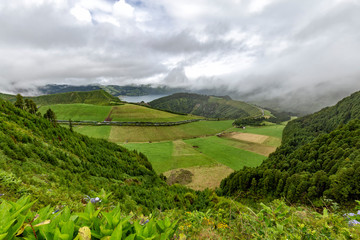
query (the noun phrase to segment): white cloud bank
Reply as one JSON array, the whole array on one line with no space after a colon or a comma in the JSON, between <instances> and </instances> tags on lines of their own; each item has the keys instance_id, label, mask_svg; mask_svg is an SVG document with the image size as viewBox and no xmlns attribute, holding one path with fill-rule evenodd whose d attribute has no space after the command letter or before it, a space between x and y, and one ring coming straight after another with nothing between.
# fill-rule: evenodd
<instances>
[{"instance_id":1,"label":"white cloud bank","mask_svg":"<svg viewBox=\"0 0 360 240\"><path fill-rule=\"evenodd\" d=\"M93 83L120 84L168 84L172 86L189 86L193 89L210 88L227 90L248 100L277 100L280 104L284 99L289 100L285 103L304 104L310 106L321 98L325 104L333 103L343 96L360 89L360 30L360 1L318 0L289 1L283 0L186 0L179 1L157 0L21 0L0 0L0 91L15 91L21 88L28 88L49 83L69 83L78 85Z\"/></svg>"}]
</instances>

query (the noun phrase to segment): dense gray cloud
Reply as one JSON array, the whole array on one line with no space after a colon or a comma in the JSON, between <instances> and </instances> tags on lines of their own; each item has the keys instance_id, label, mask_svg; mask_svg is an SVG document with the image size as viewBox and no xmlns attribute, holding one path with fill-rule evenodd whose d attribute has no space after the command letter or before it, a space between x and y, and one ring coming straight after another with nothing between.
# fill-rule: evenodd
<instances>
[{"instance_id":1,"label":"dense gray cloud","mask_svg":"<svg viewBox=\"0 0 360 240\"><path fill-rule=\"evenodd\" d=\"M184 0L180 1L154 0L145 1L135 0L2 0L0 6L0 92L11 92L32 88L49 83L63 83L79 85L92 83L109 84L149 84L188 87L192 89L214 89L221 95L230 94L236 98L304 112L334 103L342 97L360 89L360 30L360 2L356 0L308 0L298 1L276 0Z\"/></svg>"}]
</instances>

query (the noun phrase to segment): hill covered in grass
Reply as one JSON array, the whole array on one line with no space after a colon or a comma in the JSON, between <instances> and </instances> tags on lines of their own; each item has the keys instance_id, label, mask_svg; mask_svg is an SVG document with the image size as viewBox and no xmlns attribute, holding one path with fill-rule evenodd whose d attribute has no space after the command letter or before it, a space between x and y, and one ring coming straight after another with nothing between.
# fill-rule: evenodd
<instances>
[{"instance_id":1,"label":"hill covered in grass","mask_svg":"<svg viewBox=\"0 0 360 240\"><path fill-rule=\"evenodd\" d=\"M100 105L114 105L122 103L118 98L111 95L103 90L95 90L93 91L86 91L70 92L53 94L45 95L34 97L24 97L24 99L31 99L39 106L55 104L63 104L82 103ZM11 102L15 102L17 96L13 95L1 94L0 98L11 101Z\"/></svg>"},{"instance_id":2,"label":"hill covered in grass","mask_svg":"<svg viewBox=\"0 0 360 240\"><path fill-rule=\"evenodd\" d=\"M145 106L134 104L124 104L113 106L108 106L79 103L75 103L73 104L59 104L45 105L40 107L39 110L43 115L50 107L55 112L57 120L66 120L71 119L75 121L83 121L87 120L92 121L100 121L129 122L176 122L197 119L202 119L202 117L183 114L180 115L160 110L150 108Z\"/></svg>"},{"instance_id":3,"label":"hill covered in grass","mask_svg":"<svg viewBox=\"0 0 360 240\"><path fill-rule=\"evenodd\" d=\"M260 109L244 102L231 100L231 97L218 97L210 96L188 93L177 93L172 95L157 99L149 103L152 107L159 109L182 113L192 114L206 117L210 118L233 119L244 117L250 117L261 116L262 114Z\"/></svg>"},{"instance_id":4,"label":"hill covered in grass","mask_svg":"<svg viewBox=\"0 0 360 240\"><path fill-rule=\"evenodd\" d=\"M14 199L24 195L31 195L38 200L38 206L50 204L55 205L64 204L75 208L82 207L81 199L86 195L92 196L103 188L107 191L112 191L114 200L121 202L122 208L128 211L135 211L141 208L144 213L154 209L166 209L178 207L198 207L202 205L202 197L195 197L191 203L183 196L187 193L196 194L195 192L180 186L167 186L154 171L150 163L144 155L124 148L118 145L102 140L93 139L77 133L15 107L9 102L0 99L0 193L5 195L1 198Z\"/></svg>"},{"instance_id":5,"label":"hill covered in grass","mask_svg":"<svg viewBox=\"0 0 360 240\"><path fill-rule=\"evenodd\" d=\"M283 134L283 143L274 153L257 168L246 168L232 174L221 183L221 188L224 194L229 195L241 193L245 196L275 199L273 198L285 197L292 202L302 202L308 204L312 202L316 205L323 205L322 199L329 198L342 203L352 202L360 197L360 92L357 92L342 100L334 106L326 108L316 113L291 121L285 128Z\"/></svg>"}]
</instances>

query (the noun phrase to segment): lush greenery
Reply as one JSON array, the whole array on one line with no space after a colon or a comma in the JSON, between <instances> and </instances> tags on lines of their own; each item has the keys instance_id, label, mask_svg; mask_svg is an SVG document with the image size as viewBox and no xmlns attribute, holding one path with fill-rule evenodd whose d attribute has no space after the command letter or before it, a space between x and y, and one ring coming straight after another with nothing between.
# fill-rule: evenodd
<instances>
[{"instance_id":1,"label":"lush greenery","mask_svg":"<svg viewBox=\"0 0 360 240\"><path fill-rule=\"evenodd\" d=\"M253 167L260 165L262 161L267 158L264 156L232 146L225 140L215 136L214 137L191 139L184 141L190 145L198 147L196 149L202 153L216 160L216 161L233 169L236 170L242 169L244 166Z\"/></svg>"},{"instance_id":2,"label":"lush greenery","mask_svg":"<svg viewBox=\"0 0 360 240\"><path fill-rule=\"evenodd\" d=\"M187 115L182 115L170 113L163 111L150 108L134 104L123 104L115 106L102 106L91 104L85 104L81 103L79 104L63 104L45 105L39 108L39 112L43 113L50 108L55 112L58 120L67 120L71 119L74 121L110 121L133 122L177 122L194 119L201 119L202 117Z\"/></svg>"},{"instance_id":3,"label":"lush greenery","mask_svg":"<svg viewBox=\"0 0 360 240\"><path fill-rule=\"evenodd\" d=\"M43 114L50 108L54 111L58 120L68 120L70 119L74 121L103 121L107 118L110 113L112 106L103 106L88 104L78 103L80 104L64 104L46 105L39 108L39 112Z\"/></svg>"},{"instance_id":4,"label":"lush greenery","mask_svg":"<svg viewBox=\"0 0 360 240\"><path fill-rule=\"evenodd\" d=\"M113 107L111 113L108 117L113 121L127 121L150 122L176 122L188 120L193 119L200 119L203 117L188 115L183 115L175 114L164 111L154 109L147 107L134 104L123 104L125 105L117 106Z\"/></svg>"},{"instance_id":5,"label":"lush greenery","mask_svg":"<svg viewBox=\"0 0 360 240\"><path fill-rule=\"evenodd\" d=\"M24 195L30 194L38 199L38 206L46 204L65 204L75 208L82 207L79 201L85 194L90 195L94 192L98 192L102 188L108 191L112 191L114 199L122 202L121 207L127 211L140 209L145 213L153 209L166 209L178 206L193 209L206 206L202 197L198 197L191 204L183 195L187 193L196 194L192 191L180 186L173 186L169 187L157 176L150 163L144 155L129 151L122 147L104 140L99 140L87 137L60 126L53 122L15 107L11 103L0 99L0 193L11 199Z\"/></svg>"},{"instance_id":6,"label":"lush greenery","mask_svg":"<svg viewBox=\"0 0 360 240\"><path fill-rule=\"evenodd\" d=\"M113 126L111 129L109 140L113 142L119 143L132 142L144 142L165 141L181 139L185 139L197 137L213 135L219 133L232 127L232 123L231 119L226 121L201 121L195 122L174 126L157 127L129 126L121 126L123 127ZM89 126L90 129L93 126Z\"/></svg>"},{"instance_id":7,"label":"lush greenery","mask_svg":"<svg viewBox=\"0 0 360 240\"><path fill-rule=\"evenodd\" d=\"M270 110L266 110L268 113L263 114L266 116L256 117L249 117L236 119L233 124L238 127L251 126L259 126L266 125L266 121L267 122L278 124L291 120L291 118L292 114L288 112L278 112L274 110L268 111Z\"/></svg>"},{"instance_id":8,"label":"lush greenery","mask_svg":"<svg viewBox=\"0 0 360 240\"><path fill-rule=\"evenodd\" d=\"M248 126L244 129L238 128L232 128L227 131L233 131L246 133L250 133L263 135L270 136L277 138L282 138L283 131L285 127L285 125L268 125L264 126L260 126L262 127L254 126Z\"/></svg>"},{"instance_id":9,"label":"lush greenery","mask_svg":"<svg viewBox=\"0 0 360 240\"><path fill-rule=\"evenodd\" d=\"M291 121L284 129L283 145L257 168L246 168L234 173L222 182L221 189L224 194L231 195L240 193L246 196L273 198L285 197L292 202L302 202L307 204L324 205L321 199L330 198L340 203L351 202L359 198L360 194L360 177L359 172L360 168L360 91L341 101L335 106L326 108L314 114Z\"/></svg>"},{"instance_id":10,"label":"lush greenery","mask_svg":"<svg viewBox=\"0 0 360 240\"><path fill-rule=\"evenodd\" d=\"M90 91L70 92L53 94L45 95L34 97L24 97L24 99L29 99L33 100L36 104L40 106L56 104L63 104L82 103L100 105L114 105L122 103L118 98L111 95L103 90L96 90L94 91ZM1 94L0 97L7 100L14 102L16 101L16 96L11 95L7 95Z\"/></svg>"},{"instance_id":11,"label":"lush greenery","mask_svg":"<svg viewBox=\"0 0 360 240\"><path fill-rule=\"evenodd\" d=\"M177 93L172 95L157 99L149 103L153 107L159 109L167 110L175 112L191 114L202 116L210 118L230 119L234 119L242 117L255 116L261 116L261 112L260 109L244 102L236 101L232 100L228 97L216 97L196 94L186 93Z\"/></svg>"},{"instance_id":12,"label":"lush greenery","mask_svg":"<svg viewBox=\"0 0 360 240\"><path fill-rule=\"evenodd\" d=\"M149 216L129 214L124 214L119 205L110 208L108 203L88 203L83 211L73 212L67 207L55 208L48 206L36 211L29 210L33 204L28 197L22 198L15 202L1 200L0 208L1 217L0 222L0 239L10 240L15 239L44 240L42 239L67 240L74 239L78 240L101 239L116 240L125 239L129 240L140 239L312 239L356 239L360 234L360 228L352 225L352 221L346 221L344 217L331 211L331 209L324 209L321 214L304 207L290 207L281 201L275 201L269 205L261 204L259 210L254 210L238 203L212 196L211 198L212 208L207 211L192 211L174 210L163 212L159 212Z\"/></svg>"},{"instance_id":13,"label":"lush greenery","mask_svg":"<svg viewBox=\"0 0 360 240\"><path fill-rule=\"evenodd\" d=\"M339 210L339 202L342 209L351 206L360 195L360 92L340 101L336 106L325 109L315 114L294 120L285 128L282 145L259 166L255 168L262 160L254 156L266 157L254 153L258 145L276 146L274 139L280 137L283 125L274 125L259 127L231 128L231 121L204 121L183 125L181 129L192 134L199 133L223 132L215 136L159 143L158 156L162 152L175 158L177 166L191 167L195 161L191 158L200 156L198 164L209 168L207 161L216 158L221 159L215 161L236 169L249 166L233 173L221 183L221 189L215 190L194 191L179 185L168 186L164 181L166 177L157 175L148 159L142 154L103 140L93 139L72 131L72 127L63 128L54 121L55 113L48 109L43 117L35 112L34 103L17 95L15 105L0 98L0 239L91 239L126 239L323 239L358 239L360 235L360 211L354 214ZM88 128L83 129L101 137L114 134L114 126L96 130ZM306 203L312 207L297 205L289 206L283 202ZM250 151L237 151L238 146L246 146ZM162 126L164 134L172 128ZM165 158L159 160L156 166L160 167ZM245 205L235 201L239 199L249 204ZM216 194L227 195L233 198L220 197ZM267 200L265 205L258 199Z\"/></svg>"}]
</instances>

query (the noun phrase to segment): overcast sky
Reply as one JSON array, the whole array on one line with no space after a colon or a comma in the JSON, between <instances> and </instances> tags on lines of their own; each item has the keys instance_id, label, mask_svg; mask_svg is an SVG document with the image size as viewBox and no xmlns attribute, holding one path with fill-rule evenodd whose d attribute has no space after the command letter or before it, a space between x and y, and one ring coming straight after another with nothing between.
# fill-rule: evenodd
<instances>
[{"instance_id":1,"label":"overcast sky","mask_svg":"<svg viewBox=\"0 0 360 240\"><path fill-rule=\"evenodd\" d=\"M360 0L152 0L0 0L0 91L7 92L49 83L69 83L77 85L93 83L122 85L129 84L166 84L172 86L189 86L193 89L204 88L213 88L229 90L249 99L263 98L300 97L308 96L312 101L316 95L338 94L337 98L360 89Z\"/></svg>"}]
</instances>

